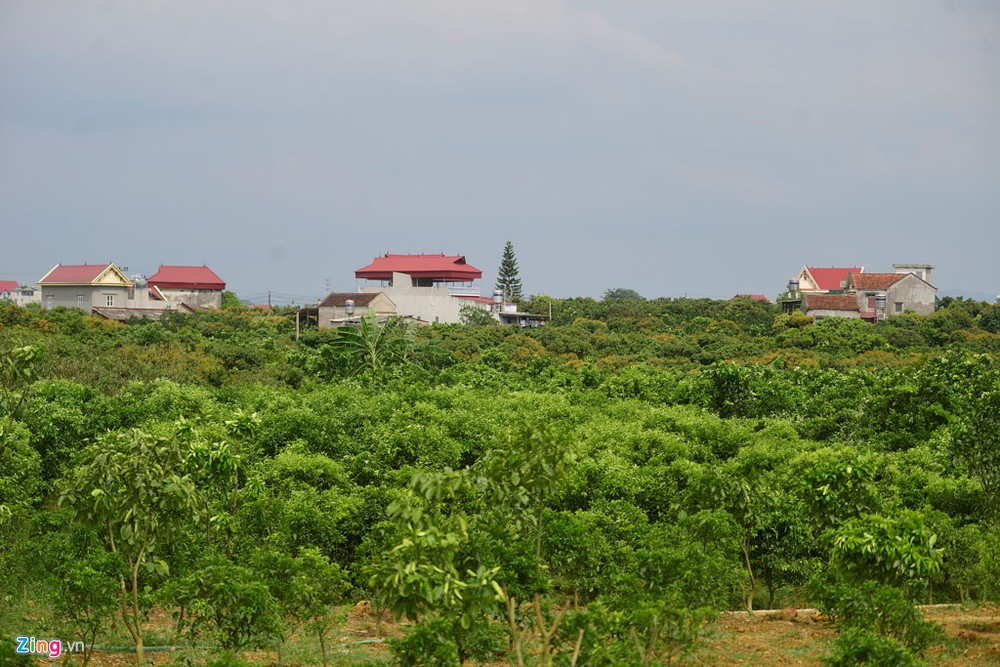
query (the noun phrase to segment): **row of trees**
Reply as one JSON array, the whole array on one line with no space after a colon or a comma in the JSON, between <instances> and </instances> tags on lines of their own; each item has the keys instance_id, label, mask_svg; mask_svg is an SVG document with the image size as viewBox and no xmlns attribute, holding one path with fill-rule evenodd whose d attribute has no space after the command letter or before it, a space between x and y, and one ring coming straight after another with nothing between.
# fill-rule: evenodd
<instances>
[{"instance_id":1,"label":"row of trees","mask_svg":"<svg viewBox=\"0 0 1000 667\"><path fill-rule=\"evenodd\" d=\"M414 622L392 650L401 665L506 657L518 664L665 664L694 647L705 623L721 610L817 604L843 628L833 655L850 664L863 651L910 661L941 640L940 631L915 615L913 601L993 600L1000 596L1000 543L997 539L1000 379L995 356L939 345L917 354L891 354L883 368L857 363L802 365L716 361L705 365L606 364L577 347L579 365L560 358L556 343L615 334L608 322L580 321L531 334L488 327L436 327L418 330L365 317L360 328L294 339L282 316L230 310L153 324L109 325L72 312L1 311L3 341L0 452L0 612L5 628L21 622L30 603L39 634L77 636L101 644L117 618L140 653L147 640L149 610L158 606L174 617L172 640L239 649L254 646L282 647L292 633L308 633L325 660L338 603L365 598ZM93 381L111 356L120 357L113 384ZM721 331L705 332L706 343L733 337ZM634 341L662 342L638 329ZM207 377L191 362L218 370ZM828 331L826 323L796 329Z\"/></svg>"}]
</instances>

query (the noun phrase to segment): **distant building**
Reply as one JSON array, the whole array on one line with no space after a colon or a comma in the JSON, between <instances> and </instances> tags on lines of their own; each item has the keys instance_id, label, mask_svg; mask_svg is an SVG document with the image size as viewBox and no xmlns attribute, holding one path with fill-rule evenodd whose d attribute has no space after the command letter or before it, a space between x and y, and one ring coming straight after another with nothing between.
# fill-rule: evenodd
<instances>
[{"instance_id":1,"label":"distant building","mask_svg":"<svg viewBox=\"0 0 1000 667\"><path fill-rule=\"evenodd\" d=\"M207 266L181 266L161 265L156 273L149 277L148 285L168 302L183 303L192 308L220 308L222 303L222 294L227 284Z\"/></svg>"},{"instance_id":2,"label":"distant building","mask_svg":"<svg viewBox=\"0 0 1000 667\"><path fill-rule=\"evenodd\" d=\"M828 317L841 317L860 318L873 323L907 311L922 314L934 313L937 289L929 283L934 266L926 264L894 264L895 273L865 273L862 267L856 270L840 268L822 269L806 266L795 280L789 281L788 289L779 299L784 313L798 310L819 320ZM805 282L807 289L801 288Z\"/></svg>"},{"instance_id":3,"label":"distant building","mask_svg":"<svg viewBox=\"0 0 1000 667\"><path fill-rule=\"evenodd\" d=\"M319 304L318 311L319 329L332 328L346 325L357 321L366 314L369 308L373 309L380 321L397 314L396 306L383 291L375 293L331 293Z\"/></svg>"},{"instance_id":4,"label":"distant building","mask_svg":"<svg viewBox=\"0 0 1000 667\"><path fill-rule=\"evenodd\" d=\"M483 275L480 270L468 264L464 256L448 256L441 254L419 254L415 255L387 254L375 258L372 263L355 271L356 279L368 281L377 281L379 285L365 285L359 291L366 294L383 293L395 306L397 315L429 323L460 323L461 306L469 304L489 310L489 303L480 306L464 297L480 295L474 284Z\"/></svg>"},{"instance_id":5,"label":"distant building","mask_svg":"<svg viewBox=\"0 0 1000 667\"><path fill-rule=\"evenodd\" d=\"M501 293L495 293L492 299L483 297L475 283L481 278L482 271L468 264L464 256L449 256L441 254L419 254L415 255L387 254L375 258L372 263L354 272L357 279L367 281L378 281L377 285L366 284L360 288L360 295L383 294L395 308L395 315L426 323L458 323L462 321L463 308L478 308L488 313L502 324L536 328L542 324L545 317L519 311L514 303L505 302ZM328 310L326 315L320 314L321 326L325 326L324 319L340 319L344 315L338 310ZM351 295L335 295L338 302ZM331 301L327 308L340 308ZM354 308L360 308L360 302L355 298Z\"/></svg>"},{"instance_id":6,"label":"distant building","mask_svg":"<svg viewBox=\"0 0 1000 667\"><path fill-rule=\"evenodd\" d=\"M864 267L816 267L804 266L796 278L799 292L827 292L846 289L848 275L852 273L859 274L864 272Z\"/></svg>"},{"instance_id":7,"label":"distant building","mask_svg":"<svg viewBox=\"0 0 1000 667\"><path fill-rule=\"evenodd\" d=\"M40 288L42 308L49 309L60 307L78 308L91 313L95 307L124 307L129 299L134 297L135 284L113 263L106 264L56 265L37 282Z\"/></svg>"},{"instance_id":8,"label":"distant building","mask_svg":"<svg viewBox=\"0 0 1000 667\"><path fill-rule=\"evenodd\" d=\"M136 276L136 282L129 278L113 263L106 264L57 265L38 281L41 305L45 309L60 307L77 308L104 318L123 321L136 317L155 320L159 320L166 311L178 310L190 312L190 308L180 302L164 301L155 288L147 286L143 276Z\"/></svg>"},{"instance_id":9,"label":"distant building","mask_svg":"<svg viewBox=\"0 0 1000 667\"><path fill-rule=\"evenodd\" d=\"M860 313L856 297L850 294L830 294L813 292L802 293L801 306L802 312L818 321L828 317L859 318Z\"/></svg>"},{"instance_id":10,"label":"distant building","mask_svg":"<svg viewBox=\"0 0 1000 667\"><path fill-rule=\"evenodd\" d=\"M750 299L754 301L770 303L770 299L766 295L762 294L736 294L729 300L746 299Z\"/></svg>"},{"instance_id":11,"label":"distant building","mask_svg":"<svg viewBox=\"0 0 1000 667\"><path fill-rule=\"evenodd\" d=\"M909 311L920 314L930 314L934 312L936 300L936 288L915 273L874 273L851 275L848 285L848 290L853 293L857 301L861 318L871 321L879 321L893 315ZM927 271L921 271L922 275L930 276L930 266Z\"/></svg>"}]
</instances>

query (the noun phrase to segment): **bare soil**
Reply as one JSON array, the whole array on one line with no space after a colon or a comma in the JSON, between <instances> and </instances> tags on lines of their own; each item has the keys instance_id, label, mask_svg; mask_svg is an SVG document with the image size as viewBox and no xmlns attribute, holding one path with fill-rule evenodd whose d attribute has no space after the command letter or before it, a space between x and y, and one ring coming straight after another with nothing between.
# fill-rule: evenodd
<instances>
[{"instance_id":1,"label":"bare soil","mask_svg":"<svg viewBox=\"0 0 1000 667\"><path fill-rule=\"evenodd\" d=\"M728 611L706 629L706 635L697 654L683 663L703 667L729 667L747 665L818 666L838 634L833 626L814 610L786 609L750 615ZM1000 665L1000 606L990 605L964 609L955 604L921 608L927 618L941 624L947 632L948 641L929 650L928 664L945 667L983 667ZM331 664L354 664L372 660L388 661L386 644L375 642L375 614L365 601L344 611L346 622L332 629L328 638ZM296 637L289 645L298 642L298 653L286 649L284 664L290 667L321 664L312 637ZM134 654L98 652L90 663L95 667L124 667L136 664ZM187 650L146 653L154 665L164 665L186 653L196 665L203 660L203 653ZM244 658L255 664L269 667L277 665L277 654L273 651L255 651L244 654ZM169 617L154 613L150 626L163 637L169 635L171 629ZM399 636L403 629L388 616L382 619L383 637ZM37 665L55 665L60 661L36 660Z\"/></svg>"}]
</instances>

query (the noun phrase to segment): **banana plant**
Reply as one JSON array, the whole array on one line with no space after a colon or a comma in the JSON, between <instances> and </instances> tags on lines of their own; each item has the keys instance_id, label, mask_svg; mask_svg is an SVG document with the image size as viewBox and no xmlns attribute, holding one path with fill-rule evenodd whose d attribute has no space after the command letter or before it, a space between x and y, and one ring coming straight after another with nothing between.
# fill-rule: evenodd
<instances>
[{"instance_id":1,"label":"banana plant","mask_svg":"<svg viewBox=\"0 0 1000 667\"><path fill-rule=\"evenodd\" d=\"M403 318L394 316L380 324L374 309L369 308L366 314L361 318L358 326L343 326L338 328L332 346L351 360L351 375L368 375L374 385L388 366L408 360L415 344L416 326L413 322L404 323Z\"/></svg>"}]
</instances>

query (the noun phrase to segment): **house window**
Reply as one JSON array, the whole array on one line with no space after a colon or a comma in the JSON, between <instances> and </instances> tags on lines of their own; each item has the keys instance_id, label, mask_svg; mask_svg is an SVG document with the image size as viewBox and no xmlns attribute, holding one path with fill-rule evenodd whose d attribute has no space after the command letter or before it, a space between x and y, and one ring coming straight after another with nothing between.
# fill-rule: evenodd
<instances>
[{"instance_id":1,"label":"house window","mask_svg":"<svg viewBox=\"0 0 1000 667\"><path fill-rule=\"evenodd\" d=\"M904 303L902 302L894 302L894 312L897 313L902 313L904 310Z\"/></svg>"},{"instance_id":2,"label":"house window","mask_svg":"<svg viewBox=\"0 0 1000 667\"><path fill-rule=\"evenodd\" d=\"M84 295L78 293L77 298L77 308L82 309L84 308Z\"/></svg>"},{"instance_id":3,"label":"house window","mask_svg":"<svg viewBox=\"0 0 1000 667\"><path fill-rule=\"evenodd\" d=\"M114 294L107 294L106 297L106 306L109 307L114 307Z\"/></svg>"}]
</instances>

